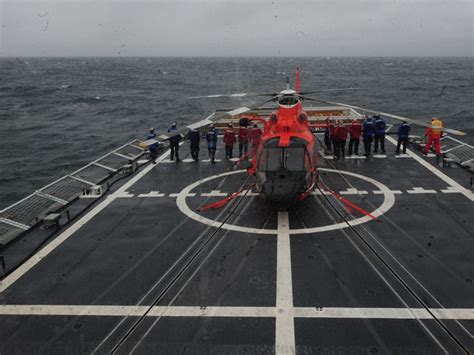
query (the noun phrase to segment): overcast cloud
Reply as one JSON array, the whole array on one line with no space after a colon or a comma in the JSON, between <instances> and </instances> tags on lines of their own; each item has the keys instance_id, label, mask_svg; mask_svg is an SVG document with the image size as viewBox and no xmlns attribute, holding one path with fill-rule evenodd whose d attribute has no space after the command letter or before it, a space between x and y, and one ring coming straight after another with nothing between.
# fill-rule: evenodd
<instances>
[{"instance_id":1,"label":"overcast cloud","mask_svg":"<svg viewBox=\"0 0 474 355\"><path fill-rule=\"evenodd\" d=\"M403 0L367 0L281 1L277 0L261 1L216 1L189 0L185 1L57 0L0 0L0 55L5 56L474 56L474 1L470 0Z\"/></svg>"}]
</instances>

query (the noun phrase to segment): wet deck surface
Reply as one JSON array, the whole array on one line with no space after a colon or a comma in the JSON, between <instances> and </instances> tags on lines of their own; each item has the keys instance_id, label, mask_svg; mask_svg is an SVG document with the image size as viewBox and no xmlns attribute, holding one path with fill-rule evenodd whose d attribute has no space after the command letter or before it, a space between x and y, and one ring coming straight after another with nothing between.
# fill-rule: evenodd
<instances>
[{"instance_id":1,"label":"wet deck surface","mask_svg":"<svg viewBox=\"0 0 474 355\"><path fill-rule=\"evenodd\" d=\"M369 159L321 160L321 178L326 185L346 198L380 217L375 222L355 211L350 212L333 198L320 193L310 196L289 211L275 211L259 196L252 193L239 197L222 209L196 213L198 207L219 200L244 187L247 174L232 170L232 162L221 160L215 166L207 162L169 162L166 157L157 165L144 167L138 176L108 197L46 247L41 253L2 281L0 316L0 354L41 353L141 353L295 353L463 353L463 348L474 352L474 254L472 193L464 188L463 174L456 170L456 182L440 177L413 156L394 157L392 145L387 141L388 155ZM181 158L189 159L186 143L181 149ZM201 158L207 158L207 152L201 149ZM435 158L420 158L430 162Z\"/></svg>"}]
</instances>

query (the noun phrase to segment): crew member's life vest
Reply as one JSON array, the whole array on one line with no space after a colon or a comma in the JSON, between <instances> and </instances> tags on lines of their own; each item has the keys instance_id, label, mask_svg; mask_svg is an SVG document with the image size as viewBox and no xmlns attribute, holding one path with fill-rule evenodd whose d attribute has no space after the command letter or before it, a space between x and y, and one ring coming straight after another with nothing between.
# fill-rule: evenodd
<instances>
[{"instance_id":1,"label":"crew member's life vest","mask_svg":"<svg viewBox=\"0 0 474 355\"><path fill-rule=\"evenodd\" d=\"M437 119L433 119L431 123L431 134L436 137L438 137L441 135L443 126L442 121L436 118Z\"/></svg>"}]
</instances>

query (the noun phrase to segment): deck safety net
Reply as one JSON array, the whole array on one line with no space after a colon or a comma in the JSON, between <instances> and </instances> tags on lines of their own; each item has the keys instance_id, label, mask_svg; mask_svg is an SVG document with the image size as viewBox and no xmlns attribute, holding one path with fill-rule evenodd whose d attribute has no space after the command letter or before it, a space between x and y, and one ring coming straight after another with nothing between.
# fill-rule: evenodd
<instances>
[{"instance_id":1,"label":"deck safety net","mask_svg":"<svg viewBox=\"0 0 474 355\"><path fill-rule=\"evenodd\" d=\"M29 229L41 221L47 215L54 212L58 212L93 186L100 185L104 183L118 172L144 155L146 151L139 147L140 140L134 140L105 155L74 172L69 175L65 176L42 188L18 202L0 211L0 249L8 244L25 231Z\"/></svg>"}]
</instances>

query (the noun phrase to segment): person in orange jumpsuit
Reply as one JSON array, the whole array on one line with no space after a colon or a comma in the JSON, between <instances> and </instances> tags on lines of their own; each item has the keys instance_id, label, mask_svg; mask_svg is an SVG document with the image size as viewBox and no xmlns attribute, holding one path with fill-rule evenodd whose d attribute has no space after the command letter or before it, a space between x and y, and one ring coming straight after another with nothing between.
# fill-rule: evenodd
<instances>
[{"instance_id":1,"label":"person in orange jumpsuit","mask_svg":"<svg viewBox=\"0 0 474 355\"><path fill-rule=\"evenodd\" d=\"M424 154L427 155L430 149L433 143L435 148L437 158L437 162L439 162L440 154L441 154L440 139L442 135L442 131L443 125L440 119L435 117L431 121L431 127L427 128L424 135L427 136L427 142L424 149Z\"/></svg>"}]
</instances>

